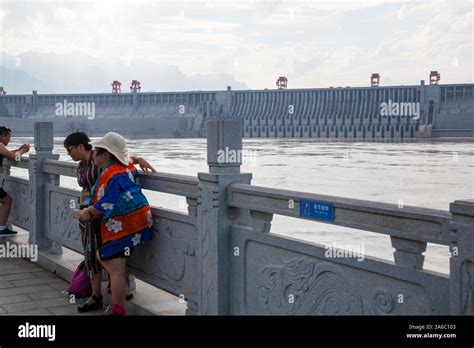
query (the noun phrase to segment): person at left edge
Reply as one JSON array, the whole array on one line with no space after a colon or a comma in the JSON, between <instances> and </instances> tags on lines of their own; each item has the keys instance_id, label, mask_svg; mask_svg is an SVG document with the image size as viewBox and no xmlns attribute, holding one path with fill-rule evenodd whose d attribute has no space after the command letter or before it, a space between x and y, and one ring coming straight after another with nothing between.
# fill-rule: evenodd
<instances>
[{"instance_id":1,"label":"person at left edge","mask_svg":"<svg viewBox=\"0 0 474 348\"><path fill-rule=\"evenodd\" d=\"M30 147L28 144L21 145L18 149L14 150L10 150L6 147L10 142L12 133L11 129L5 126L0 126L0 166L2 166L4 156L8 159L15 160L20 160L21 155L29 151ZM4 191L2 186L0 189L0 201L1 205L0 210L0 237L4 237L13 236L17 234L17 232L10 229L6 226L7 221L9 216L12 205L13 199L8 193Z\"/></svg>"}]
</instances>

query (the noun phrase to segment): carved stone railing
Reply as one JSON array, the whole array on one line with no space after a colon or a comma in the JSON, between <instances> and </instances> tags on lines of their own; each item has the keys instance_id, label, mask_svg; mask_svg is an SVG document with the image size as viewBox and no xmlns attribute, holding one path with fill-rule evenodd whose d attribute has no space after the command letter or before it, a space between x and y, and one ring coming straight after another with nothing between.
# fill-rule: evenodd
<instances>
[{"instance_id":1,"label":"carved stone railing","mask_svg":"<svg viewBox=\"0 0 474 348\"><path fill-rule=\"evenodd\" d=\"M153 240L137 249L128 260L129 271L147 282L186 299L188 307L187 314L295 314L314 315L337 314L420 314L425 315L474 314L474 200L454 201L448 211L411 207L262 187L250 185L252 174L240 172L242 143L241 121L236 118L210 118L208 122L207 172L200 173L195 177L164 173L140 174L140 181L143 189L186 197L188 214L162 208L152 207L155 234ZM29 230L29 242L61 254L63 246L82 253L78 223L72 217L72 209L77 207L79 191L60 186L60 176L76 177L76 164L58 161L58 155L53 154L52 123L35 123L35 154L18 162L7 160L1 168L0 179L14 201L10 222ZM394 249L394 262L361 255L361 259L327 255L328 247L271 233L274 214L389 235ZM427 242L451 247L450 275L424 270L423 265ZM28 169L29 180L11 177L10 166Z\"/></svg>"},{"instance_id":2,"label":"carved stone railing","mask_svg":"<svg viewBox=\"0 0 474 348\"><path fill-rule=\"evenodd\" d=\"M397 265L421 269L423 265L424 258L422 254L426 249L427 242L444 245L450 245L455 242L456 236L451 229L451 213L446 211L407 206L399 207L399 205L314 194L248 185L234 184L228 188L227 202L229 206L249 210L253 219L239 222L248 225L258 232L269 232L268 227L261 230L255 225L255 220L263 220L268 226L274 214L323 222L346 227L390 235L392 246L396 249L394 256ZM321 202L330 203L333 208L334 220L312 219L301 215L301 201L310 202Z\"/></svg>"},{"instance_id":3,"label":"carved stone railing","mask_svg":"<svg viewBox=\"0 0 474 348\"><path fill-rule=\"evenodd\" d=\"M234 134L241 129L231 118L208 121L208 155L209 173L199 173L198 221L199 249L199 314L311 314L315 315L336 314L402 314L419 315L474 314L474 204L473 200L457 201L451 204L450 212L444 211L343 198L261 187L250 185L251 174L241 174L239 162L223 160L218 155L219 151L234 152L241 150L241 140ZM394 262L361 255L360 259L349 256L337 257L328 252L327 246L301 241L271 233L271 223L274 214L320 222L389 235L394 249ZM451 247L451 275L424 270L423 265L427 242Z\"/></svg>"},{"instance_id":4,"label":"carved stone railing","mask_svg":"<svg viewBox=\"0 0 474 348\"><path fill-rule=\"evenodd\" d=\"M239 251L239 257L233 258L231 287L235 295L231 303L233 314L345 314L394 314L398 315L417 314L449 314L449 277L422 270L427 242L452 246L458 238L450 227L451 213L439 210L408 207L400 208L396 205L239 184L232 184L227 191L227 204L238 211L231 232L231 247ZM270 233L270 223L274 214L310 220L390 235L394 252L395 264L362 255L347 257L337 257L326 253L329 247L315 244L296 241ZM302 212L302 202L330 208L332 218L309 217Z\"/></svg>"}]
</instances>

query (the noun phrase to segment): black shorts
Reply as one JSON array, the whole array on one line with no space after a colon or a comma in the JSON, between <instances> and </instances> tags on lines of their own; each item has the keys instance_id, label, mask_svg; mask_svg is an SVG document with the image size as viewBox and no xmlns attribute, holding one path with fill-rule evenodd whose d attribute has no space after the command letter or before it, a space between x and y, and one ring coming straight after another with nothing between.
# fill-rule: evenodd
<instances>
[{"instance_id":1,"label":"black shorts","mask_svg":"<svg viewBox=\"0 0 474 348\"><path fill-rule=\"evenodd\" d=\"M5 197L9 194L6 192L1 188L0 189L0 199L6 198Z\"/></svg>"}]
</instances>

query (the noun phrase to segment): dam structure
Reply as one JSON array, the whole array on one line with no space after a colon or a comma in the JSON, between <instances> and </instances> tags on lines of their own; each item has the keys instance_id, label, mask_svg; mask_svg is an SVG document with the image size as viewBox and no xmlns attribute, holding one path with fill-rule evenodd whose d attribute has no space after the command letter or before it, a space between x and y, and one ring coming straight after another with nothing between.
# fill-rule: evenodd
<instances>
[{"instance_id":1,"label":"dam structure","mask_svg":"<svg viewBox=\"0 0 474 348\"><path fill-rule=\"evenodd\" d=\"M54 123L54 134L65 135L76 130L82 130L93 136L98 136L112 130L128 136L142 136L187 138L207 136L206 122L208 118L222 115L224 110L230 110L230 114L242 120L242 135L247 138L297 138L334 139L345 141L409 141L421 138L474 138L474 84L445 84L426 85L422 79L419 85L401 86L341 87L301 89L249 90L233 90L229 87L222 91L152 92L71 94L39 94L35 91L28 95L0 95L0 123L13 129L16 135L32 135L34 121L49 121Z\"/></svg>"}]
</instances>

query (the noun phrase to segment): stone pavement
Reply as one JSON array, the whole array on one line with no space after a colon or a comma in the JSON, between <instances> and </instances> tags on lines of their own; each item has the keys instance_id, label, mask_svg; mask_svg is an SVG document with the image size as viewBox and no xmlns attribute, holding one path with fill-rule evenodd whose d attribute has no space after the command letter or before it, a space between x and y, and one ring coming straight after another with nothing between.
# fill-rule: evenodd
<instances>
[{"instance_id":1,"label":"stone pavement","mask_svg":"<svg viewBox=\"0 0 474 348\"><path fill-rule=\"evenodd\" d=\"M76 308L78 304L71 304L69 296L62 292L67 289L68 283L52 273L47 271L36 264L25 259L3 258L0 261L0 315L99 315L103 312L99 310L83 314L78 313Z\"/></svg>"},{"instance_id":2,"label":"stone pavement","mask_svg":"<svg viewBox=\"0 0 474 348\"><path fill-rule=\"evenodd\" d=\"M0 315L101 315L108 304L112 303L111 295L107 294L107 281L102 281L102 296L104 296L104 310L99 309L86 313L79 313L76 308L80 303L78 298L76 304L71 304L69 296L62 293L68 286L68 282L64 279L70 279L78 264L84 259L83 255L66 248L62 248L62 254L58 255L45 251L40 251L37 262L32 262L28 259L10 258L0 257ZM136 278L136 287L133 300L127 301L126 306L128 315L184 315L186 310L186 303L182 301L176 296ZM18 235L12 237L0 238L0 244L9 243L24 245L28 243L28 232L14 225L14 229L18 231Z\"/></svg>"},{"instance_id":3,"label":"stone pavement","mask_svg":"<svg viewBox=\"0 0 474 348\"><path fill-rule=\"evenodd\" d=\"M69 295L62 293L68 288L68 282L64 279L70 279L77 266L83 259L83 255L63 247L63 253L59 255L44 251L40 251L38 261L33 263L29 259L9 258L0 257L0 315L101 315L104 311L100 309L86 313L77 313L79 302L71 305ZM134 293L134 299L126 302L127 314L132 315L163 315L180 316L185 314L186 306L178 297L136 278L136 289ZM28 244L28 232L15 226L15 230L19 231L18 235L13 237L0 238L0 245L7 242L22 245ZM104 298L104 307L112 302L111 297L105 290L108 282L104 281L102 285L102 294Z\"/></svg>"}]
</instances>

